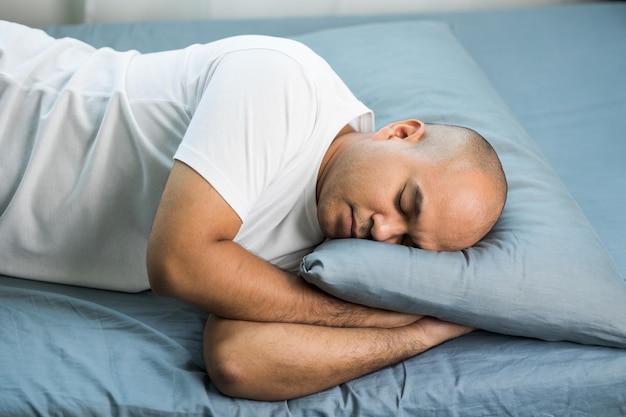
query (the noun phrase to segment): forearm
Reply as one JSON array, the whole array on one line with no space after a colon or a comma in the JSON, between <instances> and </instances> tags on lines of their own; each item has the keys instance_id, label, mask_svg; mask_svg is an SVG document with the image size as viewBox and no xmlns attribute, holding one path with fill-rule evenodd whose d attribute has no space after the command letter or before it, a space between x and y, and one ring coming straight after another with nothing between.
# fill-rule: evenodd
<instances>
[{"instance_id":1,"label":"forearm","mask_svg":"<svg viewBox=\"0 0 626 417\"><path fill-rule=\"evenodd\" d=\"M281 270L252 254L232 241L215 242L203 249L179 251L180 255L173 260L161 263L159 272L152 272L151 277L164 273L169 276L167 285L162 285L159 293L175 297L222 317L241 320L264 322L285 322L314 324L337 327L394 327L404 325L416 319L412 316L373 309L345 302L311 287L298 277Z\"/></svg>"},{"instance_id":2,"label":"forearm","mask_svg":"<svg viewBox=\"0 0 626 417\"><path fill-rule=\"evenodd\" d=\"M205 363L212 381L226 395L263 400L279 400L292 398L323 390L398 362L420 353L445 341L468 332L469 328L426 318L406 326L391 329L371 328L334 328L286 323L260 323L225 320L213 317L208 320L204 338Z\"/></svg>"}]
</instances>

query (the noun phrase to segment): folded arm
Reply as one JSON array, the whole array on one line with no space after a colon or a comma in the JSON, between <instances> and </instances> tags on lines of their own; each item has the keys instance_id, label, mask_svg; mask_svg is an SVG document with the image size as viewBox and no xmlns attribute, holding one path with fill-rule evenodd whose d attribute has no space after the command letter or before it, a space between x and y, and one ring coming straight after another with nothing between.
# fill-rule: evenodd
<instances>
[{"instance_id":1,"label":"folded arm","mask_svg":"<svg viewBox=\"0 0 626 417\"><path fill-rule=\"evenodd\" d=\"M351 304L328 295L309 285L298 277L279 269L249 252L233 241L241 225L241 221L235 212L213 187L195 171L183 163L176 160L165 189L155 219L148 246L147 264L151 287L155 293L180 299L224 318L263 322L285 322L315 324L337 327L393 327L405 325L415 320L413 316Z\"/></svg>"},{"instance_id":2,"label":"folded arm","mask_svg":"<svg viewBox=\"0 0 626 417\"><path fill-rule=\"evenodd\" d=\"M175 297L211 312L204 337L204 354L207 371L216 387L227 395L265 400L285 399L308 394L336 385L410 357L470 330L466 327L400 313L370 308L342 301L311 287L298 277L281 270L252 254L232 241L241 225L239 217L214 189L195 171L182 163L176 161L164 191L149 241L147 263L151 286L157 294Z\"/></svg>"},{"instance_id":3,"label":"folded arm","mask_svg":"<svg viewBox=\"0 0 626 417\"><path fill-rule=\"evenodd\" d=\"M270 401L289 399L317 392L340 384L421 353L445 341L462 335L472 330L464 326L444 322L427 316L406 326L391 328L340 328L288 323L260 323L226 320L212 316L207 323L204 338L204 353L207 370L212 381L221 392L231 396Z\"/></svg>"}]
</instances>

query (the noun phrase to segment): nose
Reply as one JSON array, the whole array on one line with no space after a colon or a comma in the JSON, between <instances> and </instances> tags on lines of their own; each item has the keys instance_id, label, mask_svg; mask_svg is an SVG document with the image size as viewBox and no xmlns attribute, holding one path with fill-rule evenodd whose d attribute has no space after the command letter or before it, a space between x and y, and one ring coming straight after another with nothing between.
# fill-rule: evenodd
<instances>
[{"instance_id":1,"label":"nose","mask_svg":"<svg viewBox=\"0 0 626 417\"><path fill-rule=\"evenodd\" d=\"M371 235L373 240L391 243L400 243L407 232L406 222L402 218L391 216L387 216L377 213L372 216L373 224L372 222Z\"/></svg>"}]
</instances>

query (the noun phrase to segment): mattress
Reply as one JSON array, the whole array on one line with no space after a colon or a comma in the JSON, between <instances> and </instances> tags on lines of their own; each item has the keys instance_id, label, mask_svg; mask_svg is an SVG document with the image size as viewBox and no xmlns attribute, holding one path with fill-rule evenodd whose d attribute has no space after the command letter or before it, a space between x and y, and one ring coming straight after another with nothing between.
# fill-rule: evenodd
<instances>
[{"instance_id":1,"label":"mattress","mask_svg":"<svg viewBox=\"0 0 626 417\"><path fill-rule=\"evenodd\" d=\"M626 350L566 342L552 342L479 331L448 342L411 359L322 392L288 401L264 402L229 398L220 394L207 377L202 360L202 334L206 313L176 300L160 298L150 292L128 294L0 277L0 315L3 325L0 331L0 415L15 416L50 415L101 416L261 415L290 416L393 416L402 415L427 416L544 415L611 416L626 415ZM626 174L623 161L626 156L626 80L626 3L614 2L529 9L412 15L331 17L231 21L155 22L70 26L46 28L54 37L73 36L95 45L147 52L180 47L239 34L252 33L292 37L326 29L357 26L373 22L391 25L409 20L433 20L450 24L453 31L536 142L575 198L613 258L622 276L626 276L626 224L623 213Z\"/></svg>"}]
</instances>

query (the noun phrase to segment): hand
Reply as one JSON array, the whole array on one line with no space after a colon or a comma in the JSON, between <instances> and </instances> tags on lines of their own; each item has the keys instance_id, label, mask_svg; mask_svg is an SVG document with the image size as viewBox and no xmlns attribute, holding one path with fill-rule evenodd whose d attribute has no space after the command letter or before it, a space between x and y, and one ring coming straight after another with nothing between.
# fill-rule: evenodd
<instances>
[{"instance_id":1,"label":"hand","mask_svg":"<svg viewBox=\"0 0 626 417\"><path fill-rule=\"evenodd\" d=\"M425 316L396 312L388 310L384 310L372 309L373 314L371 316L364 327L394 328L407 326L421 320Z\"/></svg>"},{"instance_id":2,"label":"hand","mask_svg":"<svg viewBox=\"0 0 626 417\"><path fill-rule=\"evenodd\" d=\"M422 346L424 351L444 342L466 334L477 329L468 326L447 322L431 317L424 317L409 325L409 327L413 327L416 333L416 339Z\"/></svg>"}]
</instances>

